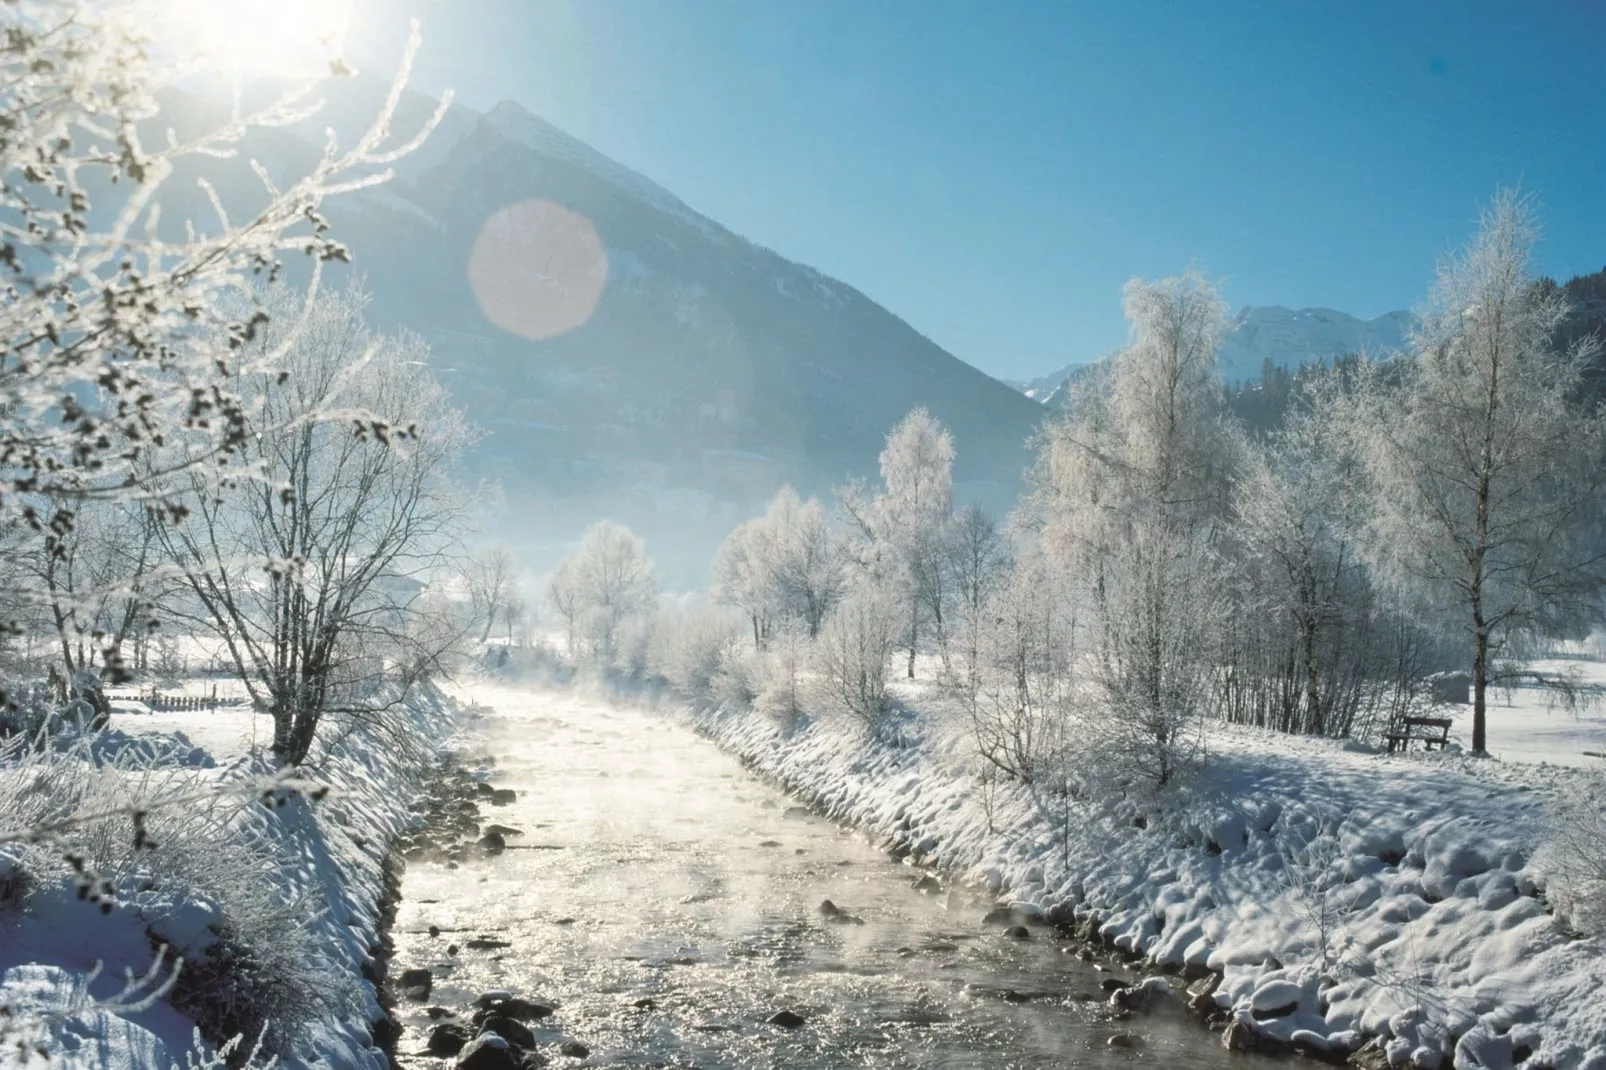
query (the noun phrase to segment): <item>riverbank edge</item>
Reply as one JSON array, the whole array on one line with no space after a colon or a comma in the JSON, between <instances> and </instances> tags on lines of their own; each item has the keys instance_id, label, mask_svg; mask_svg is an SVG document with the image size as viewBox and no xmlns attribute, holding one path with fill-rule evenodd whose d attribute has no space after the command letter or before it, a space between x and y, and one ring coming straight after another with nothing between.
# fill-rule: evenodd
<instances>
[{"instance_id":1,"label":"riverbank edge","mask_svg":"<svg viewBox=\"0 0 1606 1070\"><path fill-rule=\"evenodd\" d=\"M402 997L392 970L396 953L393 931L404 896L403 881L407 864L405 856L419 830L430 824L438 801L430 786L440 781L442 771L458 768L457 742L466 714L457 702L438 688L428 686L414 699L403 703L405 728L425 745L380 759L370 752L357 760L374 774L372 780L359 781L366 804L377 805L382 820L367 820L368 831L381 842L371 880L360 881L352 918L373 917L371 935L360 924L349 928L368 943L357 970L367 995L367 1034L372 1048L381 1054L389 1070L402 1070L397 1050L404 1031L396 1010ZM332 822L350 831L350 817Z\"/></svg>"}]
</instances>

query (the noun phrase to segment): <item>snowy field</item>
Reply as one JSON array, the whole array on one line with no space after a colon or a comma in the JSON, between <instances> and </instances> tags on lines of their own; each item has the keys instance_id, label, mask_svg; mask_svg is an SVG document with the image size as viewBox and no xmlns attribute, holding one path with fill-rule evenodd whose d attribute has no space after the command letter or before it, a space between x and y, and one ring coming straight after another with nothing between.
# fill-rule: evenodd
<instances>
[{"instance_id":1,"label":"snowy field","mask_svg":"<svg viewBox=\"0 0 1606 1070\"><path fill-rule=\"evenodd\" d=\"M1551 659L1533 663L1533 669L1552 675L1575 673L1579 684L1594 692L1579 710L1568 710L1556 702L1552 693L1532 686L1492 692L1488 730L1488 749L1492 755L1508 762L1542 763L1606 769L1606 703L1600 696L1606 689L1606 663L1592 658L1573 659ZM1468 705L1457 718L1451 738L1470 736L1471 709Z\"/></svg>"},{"instance_id":2,"label":"snowy field","mask_svg":"<svg viewBox=\"0 0 1606 1070\"><path fill-rule=\"evenodd\" d=\"M841 722L812 723L789 735L751 712L691 713L699 729L836 820L878 831L919 859L1036 910L1089 925L1101 940L1165 967L1210 969L1223 975L1217 1004L1261 1034L1315 1048L1349 1050L1380 1036L1395 1065L1500 1068L1518 1065L1606 1070L1606 962L1599 939L1577 939L1550 914L1549 869L1537 852L1559 800L1593 783L1591 772L1434 754L1386 755L1353 746L1237 728L1213 730L1205 771L1155 800L1146 794L1043 804L1018 784L982 791L960 713L935 689L904 684L900 744L876 742ZM1523 733L1531 702L1500 708L1500 745L1526 761L1579 763L1574 749L1599 740L1599 721L1539 719L1536 732Z\"/></svg>"}]
</instances>

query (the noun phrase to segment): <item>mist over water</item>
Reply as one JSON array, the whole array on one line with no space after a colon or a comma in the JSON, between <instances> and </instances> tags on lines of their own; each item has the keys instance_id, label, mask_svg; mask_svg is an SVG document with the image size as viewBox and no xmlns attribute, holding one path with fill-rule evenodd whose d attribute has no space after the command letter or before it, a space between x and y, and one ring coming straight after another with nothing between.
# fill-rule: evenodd
<instances>
[{"instance_id":1,"label":"mist over water","mask_svg":"<svg viewBox=\"0 0 1606 1070\"><path fill-rule=\"evenodd\" d=\"M807 814L702 738L652 713L575 694L476 686L470 697L495 709L478 727L474 753L496 754L492 782L520 793L512 806L483 806L481 821L520 828L504 855L467 861L456 871L437 863L413 863L404 878L393 969L430 965L438 972L431 1003L464 1009L485 989L504 988L559 1008L536 1032L543 1045L576 1038L592 1048L589 1065L880 1067L1216 1066L1243 1065L1197 1025L1170 1011L1112 1022L1099 982L1112 976L1078 960L1045 928L1023 943L979 923L987 902L957 890L930 897L911 888L921 872L890 860L858 834ZM419 1005L407 1005L403 1052L420 1050L430 1024ZM804 1015L808 1024L792 1032L765 1023L782 1008ZM818 910L826 898L865 924L831 923ZM1106 1041L1119 1032L1137 1037L1137 1050L1111 1049ZM468 949L475 937L508 942L506 948Z\"/></svg>"}]
</instances>

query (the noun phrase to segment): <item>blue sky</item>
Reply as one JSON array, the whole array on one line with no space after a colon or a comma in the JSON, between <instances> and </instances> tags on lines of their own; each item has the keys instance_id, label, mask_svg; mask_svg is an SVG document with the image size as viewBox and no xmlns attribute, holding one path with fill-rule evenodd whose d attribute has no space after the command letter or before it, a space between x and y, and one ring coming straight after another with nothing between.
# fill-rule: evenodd
<instances>
[{"instance_id":1,"label":"blue sky","mask_svg":"<svg viewBox=\"0 0 1606 1070\"><path fill-rule=\"evenodd\" d=\"M358 0L352 55L373 65L413 12L425 23L421 86L451 85L471 108L510 98L659 183L734 231L854 285L963 359L997 376L1022 377L1111 350L1125 338L1118 291L1130 275L1169 275L1193 265L1222 280L1230 304L1329 305L1364 317L1416 303L1427 289L1436 259L1469 237L1479 204L1500 184L1520 183L1540 197L1547 228L1539 268L1560 277L1606 266L1606 5L1592 0L1495 3L956 2L917 0Z\"/></svg>"}]
</instances>

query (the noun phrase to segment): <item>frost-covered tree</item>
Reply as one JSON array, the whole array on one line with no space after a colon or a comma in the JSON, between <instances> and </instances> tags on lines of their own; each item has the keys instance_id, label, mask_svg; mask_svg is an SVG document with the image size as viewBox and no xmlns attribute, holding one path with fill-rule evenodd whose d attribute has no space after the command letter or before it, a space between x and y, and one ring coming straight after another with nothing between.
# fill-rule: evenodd
<instances>
[{"instance_id":1,"label":"frost-covered tree","mask_svg":"<svg viewBox=\"0 0 1606 1070\"><path fill-rule=\"evenodd\" d=\"M511 551L506 546L498 545L473 555L468 562L465 575L472 617L480 627L479 641L483 643L488 640L495 625L500 622L507 624L510 642L514 618L510 613L517 596L516 565Z\"/></svg>"},{"instance_id":2,"label":"frost-covered tree","mask_svg":"<svg viewBox=\"0 0 1606 1070\"><path fill-rule=\"evenodd\" d=\"M549 579L545 593L547 603L565 623L566 650L572 658L578 654L579 629L586 609L585 596L585 578L581 560L572 554L565 557L558 565Z\"/></svg>"},{"instance_id":3,"label":"frost-covered tree","mask_svg":"<svg viewBox=\"0 0 1606 1070\"><path fill-rule=\"evenodd\" d=\"M327 231L321 212L328 197L386 179L388 165L417 143L393 143L390 123L412 53L373 127L348 148L330 142L308 173L271 182L263 170L260 196L226 206L221 184L199 185L208 217L185 219L170 209L187 199L175 180L199 161L250 178L247 160L230 161L253 131L298 122L317 111L316 82L300 83L255 112L238 109L217 127L181 136L171 135L164 102L207 63L179 42L149 40L157 9L149 3L87 3L80 0L14 0L0 9L0 340L0 531L11 554L51 541L63 547L85 501L137 501L177 519L190 505L181 499L196 480L172 478L177 465L212 489L235 477L252 447L252 391L279 371L259 348L249 351L267 312L244 299L256 279L278 275L284 254L309 257L315 268L349 254ZM12 627L24 625L41 600L39 586L14 589Z\"/></svg>"},{"instance_id":4,"label":"frost-covered tree","mask_svg":"<svg viewBox=\"0 0 1606 1070\"><path fill-rule=\"evenodd\" d=\"M436 652L411 650L413 637L444 633L411 629L408 616L462 534L464 503L455 463L473 435L428 367L428 350L417 337L373 335L364 321L366 298L357 288L317 295L299 325L286 316L270 316L247 347L279 352L283 378L253 380L245 409L249 463L257 478L222 493L210 493L199 475L186 468L193 511L182 523L162 524L159 537L186 580L195 622L218 634L253 698L274 717L274 755L292 766L306 758L323 717L337 707L355 715L386 666L433 665ZM370 430L359 435L330 415L347 412ZM272 310L295 297L280 290L265 299Z\"/></svg>"},{"instance_id":5,"label":"frost-covered tree","mask_svg":"<svg viewBox=\"0 0 1606 1070\"><path fill-rule=\"evenodd\" d=\"M1062 769L1072 750L1074 727L1070 705L1076 647L1074 603L1065 597L1055 570L1038 548L1028 542L1011 568L989 584L982 598L970 690L972 725L979 757L1007 776L1032 784Z\"/></svg>"},{"instance_id":6,"label":"frost-covered tree","mask_svg":"<svg viewBox=\"0 0 1606 1070\"><path fill-rule=\"evenodd\" d=\"M815 701L824 708L856 718L874 728L892 708L887 685L889 662L894 650L901 608L891 603L883 590L869 583L857 585L827 619L813 647Z\"/></svg>"},{"instance_id":7,"label":"frost-covered tree","mask_svg":"<svg viewBox=\"0 0 1606 1070\"><path fill-rule=\"evenodd\" d=\"M838 506L849 526L849 554L866 580L880 587L888 604L899 606L900 628L907 654L907 676L912 679L924 621L930 620L940 642L946 638L948 597L945 549L952 512L954 444L950 432L923 408L914 409L890 432L879 460L883 486L878 494L861 484L851 484L838 492Z\"/></svg>"},{"instance_id":8,"label":"frost-covered tree","mask_svg":"<svg viewBox=\"0 0 1606 1070\"><path fill-rule=\"evenodd\" d=\"M820 502L815 499L802 500L791 487L784 487L772 498L763 515L738 526L718 549L712 571L713 596L720 602L740 609L749 617L756 649L762 649L776 627L797 624L811 637L816 636L826 615L840 598L845 578Z\"/></svg>"},{"instance_id":9,"label":"frost-covered tree","mask_svg":"<svg viewBox=\"0 0 1606 1070\"><path fill-rule=\"evenodd\" d=\"M987 608L994 593L1010 576L1012 557L1008 541L993 520L979 506L969 505L960 511L949 526L946 557L957 627L962 640L963 674L961 684L971 690L976 684L981 641L987 622Z\"/></svg>"},{"instance_id":10,"label":"frost-covered tree","mask_svg":"<svg viewBox=\"0 0 1606 1070\"><path fill-rule=\"evenodd\" d=\"M1135 278L1125 289L1124 302L1134 339L1103 374L1083 384L1063 417L1041 435L1029 514L1052 561L1069 576L1089 607L1090 651L1112 741L1145 773L1164 785L1190 749L1190 724L1207 704L1225 605L1217 542L1227 510L1229 472L1240 449L1240 436L1224 415L1214 357L1224 326L1224 307L1211 283L1194 274L1153 282Z\"/></svg>"},{"instance_id":11,"label":"frost-covered tree","mask_svg":"<svg viewBox=\"0 0 1606 1070\"><path fill-rule=\"evenodd\" d=\"M1501 190L1489 206L1471 243L1444 263L1410 344L1415 357L1387 369L1401 381L1394 387L1374 368L1365 455L1377 496L1370 555L1384 576L1407 587L1426 617L1459 616L1472 671L1474 752L1486 751L1487 687L1498 678L1497 659L1537 636L1579 626L1598 617L1606 576L1601 520L1606 474L1606 419L1599 408L1578 403L1598 343L1593 337L1562 348L1552 341L1569 310L1560 292L1537 285L1530 260L1539 229L1531 198Z\"/></svg>"},{"instance_id":12,"label":"frost-covered tree","mask_svg":"<svg viewBox=\"0 0 1606 1070\"><path fill-rule=\"evenodd\" d=\"M613 661L621 625L631 618L648 612L655 607L657 596L653 567L641 539L622 526L601 520L587 530L578 548L560 563L548 587L548 597L554 609L568 622L571 650L577 650L576 638L583 638L589 646L589 653L606 666Z\"/></svg>"},{"instance_id":13,"label":"frost-covered tree","mask_svg":"<svg viewBox=\"0 0 1606 1070\"><path fill-rule=\"evenodd\" d=\"M742 611L750 624L754 650L762 649L779 609L780 594L773 570L776 551L773 532L763 516L743 522L734 529L717 550L711 571L712 595L718 603Z\"/></svg>"},{"instance_id":14,"label":"frost-covered tree","mask_svg":"<svg viewBox=\"0 0 1606 1070\"><path fill-rule=\"evenodd\" d=\"M160 553L156 543L157 515L139 501L82 501L64 506L73 514L71 523L49 523L43 540L27 548L20 558L27 570L27 583L43 588L42 593L57 640L66 680L88 670L114 679L125 673L124 644L138 651L156 621L154 610L165 580L160 574ZM55 507L41 504L41 513L54 519Z\"/></svg>"}]
</instances>

